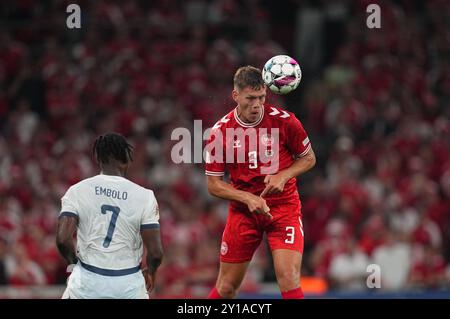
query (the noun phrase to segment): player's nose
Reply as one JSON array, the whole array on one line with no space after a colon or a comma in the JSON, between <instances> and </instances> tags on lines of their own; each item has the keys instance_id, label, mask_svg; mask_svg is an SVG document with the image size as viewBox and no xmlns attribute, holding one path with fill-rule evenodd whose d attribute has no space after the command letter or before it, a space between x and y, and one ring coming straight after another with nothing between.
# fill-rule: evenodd
<instances>
[{"instance_id":1,"label":"player's nose","mask_svg":"<svg viewBox=\"0 0 450 319\"><path fill-rule=\"evenodd\" d=\"M262 105L263 104L258 101L256 101L251 107L251 111L254 112L255 112L259 111Z\"/></svg>"},{"instance_id":2,"label":"player's nose","mask_svg":"<svg viewBox=\"0 0 450 319\"><path fill-rule=\"evenodd\" d=\"M258 105L256 105L251 108L251 113L255 115L259 113L260 111L260 107L262 106Z\"/></svg>"}]
</instances>

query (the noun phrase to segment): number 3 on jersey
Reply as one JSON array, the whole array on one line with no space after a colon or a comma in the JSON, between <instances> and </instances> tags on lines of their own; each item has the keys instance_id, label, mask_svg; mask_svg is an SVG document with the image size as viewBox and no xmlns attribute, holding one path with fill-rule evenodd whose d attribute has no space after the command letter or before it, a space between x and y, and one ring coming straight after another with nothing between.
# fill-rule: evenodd
<instances>
[{"instance_id":1,"label":"number 3 on jersey","mask_svg":"<svg viewBox=\"0 0 450 319\"><path fill-rule=\"evenodd\" d=\"M120 210L120 208L116 206L106 205L102 205L101 208L101 212L102 214L106 214L106 213L111 211L112 215L107 232L107 234L103 242L103 247L108 248L112 239L113 233L115 229L116 225L116 223Z\"/></svg>"}]
</instances>

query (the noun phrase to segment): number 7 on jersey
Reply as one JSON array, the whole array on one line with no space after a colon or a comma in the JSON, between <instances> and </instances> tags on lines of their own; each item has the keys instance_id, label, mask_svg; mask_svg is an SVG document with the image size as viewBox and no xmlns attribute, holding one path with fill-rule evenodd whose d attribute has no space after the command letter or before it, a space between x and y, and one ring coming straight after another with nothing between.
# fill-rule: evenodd
<instances>
[{"instance_id":1,"label":"number 7 on jersey","mask_svg":"<svg viewBox=\"0 0 450 319\"><path fill-rule=\"evenodd\" d=\"M112 239L113 233L115 229L116 225L116 223L120 210L120 208L116 206L106 205L102 205L101 208L101 213L105 215L108 211L112 213L112 215L107 232L107 234L103 242L103 247L108 248Z\"/></svg>"}]
</instances>

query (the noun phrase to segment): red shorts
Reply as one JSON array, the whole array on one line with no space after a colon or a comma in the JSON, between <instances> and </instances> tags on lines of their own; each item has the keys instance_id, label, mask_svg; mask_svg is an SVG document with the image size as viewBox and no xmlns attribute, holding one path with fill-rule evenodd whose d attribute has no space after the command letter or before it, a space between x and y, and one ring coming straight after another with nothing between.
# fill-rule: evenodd
<instances>
[{"instance_id":1,"label":"red shorts","mask_svg":"<svg viewBox=\"0 0 450 319\"><path fill-rule=\"evenodd\" d=\"M303 228L301 220L301 206L300 201L296 202L288 203L282 205L270 206L270 212L273 216L273 220L267 217L259 214L255 214L243 209L237 210L230 207L226 226L222 237L220 261L230 263L239 263L251 260L262 239L265 231L271 251L278 249L289 249L303 253L304 239Z\"/></svg>"}]
</instances>

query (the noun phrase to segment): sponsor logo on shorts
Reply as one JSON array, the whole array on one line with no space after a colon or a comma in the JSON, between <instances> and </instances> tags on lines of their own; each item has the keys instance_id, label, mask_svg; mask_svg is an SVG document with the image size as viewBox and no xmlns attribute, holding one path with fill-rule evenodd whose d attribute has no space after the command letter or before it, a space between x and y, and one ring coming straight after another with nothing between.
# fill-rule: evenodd
<instances>
[{"instance_id":1,"label":"sponsor logo on shorts","mask_svg":"<svg viewBox=\"0 0 450 319\"><path fill-rule=\"evenodd\" d=\"M226 255L228 251L228 246L226 242L222 242L221 245L221 250L220 250L222 255Z\"/></svg>"}]
</instances>

